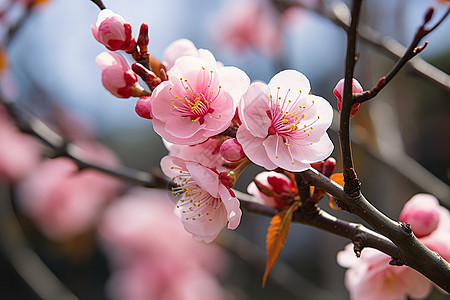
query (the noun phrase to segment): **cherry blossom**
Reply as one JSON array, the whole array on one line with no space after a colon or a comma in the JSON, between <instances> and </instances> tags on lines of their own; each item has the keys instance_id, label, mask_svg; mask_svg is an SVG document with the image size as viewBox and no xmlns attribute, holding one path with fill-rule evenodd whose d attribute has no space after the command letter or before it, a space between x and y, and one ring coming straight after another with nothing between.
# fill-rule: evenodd
<instances>
[{"instance_id":1,"label":"cherry blossom","mask_svg":"<svg viewBox=\"0 0 450 300\"><path fill-rule=\"evenodd\" d=\"M220 175L216 170L205 167L196 162L188 161L172 156L166 156L161 161L161 167L166 176L170 177L179 187L173 190L175 196L182 196L177 204L176 209L186 230L192 234L194 239L208 243L215 239L224 226L228 223L228 229L235 229L239 224L242 213L239 207L240 203L229 188L220 181Z\"/></svg>"},{"instance_id":2,"label":"cherry blossom","mask_svg":"<svg viewBox=\"0 0 450 300\"><path fill-rule=\"evenodd\" d=\"M108 298L115 299L168 299L224 299L224 292L214 275L222 271L224 266L224 254L218 247L195 242L184 229L178 218L173 212L173 206L169 200L166 192L161 190L138 188L134 188L107 208L101 220L99 228L100 237L108 258L112 266L112 275L108 281L107 286ZM188 260L185 255L180 255L180 249L189 256Z\"/></svg>"},{"instance_id":3,"label":"cherry blossom","mask_svg":"<svg viewBox=\"0 0 450 300\"><path fill-rule=\"evenodd\" d=\"M256 49L266 55L275 56L280 54L282 49L282 36L280 30L280 24L278 21L278 13L273 9L272 4L267 1L255 0L236 0L234 1L226 1L224 6L221 10L222 14L216 17L221 30L220 34L214 31L214 37L220 37L219 42L221 46L227 46L231 45L235 48L240 51L246 50L250 48Z\"/></svg>"},{"instance_id":4,"label":"cherry blossom","mask_svg":"<svg viewBox=\"0 0 450 300\"><path fill-rule=\"evenodd\" d=\"M395 300L404 299L408 296L415 299L424 298L432 291L432 282L415 270L406 266L393 266L389 264L391 257L374 249L367 248L363 250L359 259L355 257L352 244L348 244L337 256L338 263L344 267L349 268L345 275L345 284L350 293L351 299L365 300L378 299ZM439 205L435 197L425 194L417 194L406 203L400 215L400 221L409 222L414 233L424 245L437 252L446 260L450 262L450 212Z\"/></svg>"},{"instance_id":5,"label":"cherry blossom","mask_svg":"<svg viewBox=\"0 0 450 300\"><path fill-rule=\"evenodd\" d=\"M185 56L178 58L174 65L168 72L169 80L162 83L152 92L152 104L153 124L154 130L168 142L179 144L194 144L202 142L228 128L235 113L236 104L248 86L250 80L244 72L234 67L218 67L215 58L208 50L199 49L199 57Z\"/></svg>"},{"instance_id":6,"label":"cherry blossom","mask_svg":"<svg viewBox=\"0 0 450 300\"><path fill-rule=\"evenodd\" d=\"M75 163L67 158L57 158L43 162L18 185L18 197L19 205L23 212L35 221L38 226L48 237L56 240L65 238L87 230L93 225L101 209L109 201L115 197L120 186L120 181L97 171L91 170L79 171ZM107 149L97 144L83 144L82 148L89 159L109 165L117 164L115 156Z\"/></svg>"},{"instance_id":7,"label":"cherry blossom","mask_svg":"<svg viewBox=\"0 0 450 300\"><path fill-rule=\"evenodd\" d=\"M5 108L0 104L0 138L3 142L0 145L0 180L5 180L9 182L16 182L21 179L37 167L41 158L41 147L38 141L33 138L18 131L12 121L7 114Z\"/></svg>"},{"instance_id":8,"label":"cherry blossom","mask_svg":"<svg viewBox=\"0 0 450 300\"><path fill-rule=\"evenodd\" d=\"M345 79L341 79L333 90L333 94L336 96L337 100L337 107L340 112L341 110L341 106ZM352 92L355 93L359 93L363 92L363 88L357 80L353 78L352 83ZM359 108L361 105L361 103L357 103L353 105L352 106L352 107L350 115L353 116L357 113Z\"/></svg>"},{"instance_id":9,"label":"cherry blossom","mask_svg":"<svg viewBox=\"0 0 450 300\"><path fill-rule=\"evenodd\" d=\"M121 16L115 13L109 9L104 9L99 12L97 23L91 26L92 32L96 40L100 43L104 45L107 49L111 51L122 50L129 51L133 49L136 45L135 40L132 34L132 29L130 24Z\"/></svg>"},{"instance_id":10,"label":"cherry blossom","mask_svg":"<svg viewBox=\"0 0 450 300\"><path fill-rule=\"evenodd\" d=\"M256 181L264 186L271 191L271 195L268 195L260 190L254 182L250 183L247 189L248 193L249 193L256 197L256 199L260 200L260 203L275 208L285 208L287 205L279 200L285 200L285 201L289 199L293 200L297 193L297 189L294 182L287 176L283 174L276 172L270 171L272 172L263 172L258 174L255 178Z\"/></svg>"},{"instance_id":11,"label":"cherry blossom","mask_svg":"<svg viewBox=\"0 0 450 300\"><path fill-rule=\"evenodd\" d=\"M192 145L183 145L173 144L163 140L164 144L169 152L169 156L175 156L179 158L186 160L194 161L206 167L218 170L220 172L227 172L231 170L227 162L220 153L220 149L223 142L223 138L219 136L209 138L207 141L198 144Z\"/></svg>"},{"instance_id":12,"label":"cherry blossom","mask_svg":"<svg viewBox=\"0 0 450 300\"><path fill-rule=\"evenodd\" d=\"M326 131L331 124L333 112L331 105L323 98L310 94L310 85L308 79L298 71L292 70L285 70L275 75L267 85L260 82L252 83L242 98L239 108L239 116L242 123L237 133L237 138L247 156L252 162L269 170L279 167L291 171L303 171L309 168L311 163L322 160L329 156L333 150L333 145Z\"/></svg>"},{"instance_id":13,"label":"cherry blossom","mask_svg":"<svg viewBox=\"0 0 450 300\"><path fill-rule=\"evenodd\" d=\"M148 95L148 94L137 82L137 75L133 72L124 58L119 53L103 52L96 57L96 63L102 70L102 84L110 93L119 98L129 98L130 96L137 97Z\"/></svg>"}]
</instances>

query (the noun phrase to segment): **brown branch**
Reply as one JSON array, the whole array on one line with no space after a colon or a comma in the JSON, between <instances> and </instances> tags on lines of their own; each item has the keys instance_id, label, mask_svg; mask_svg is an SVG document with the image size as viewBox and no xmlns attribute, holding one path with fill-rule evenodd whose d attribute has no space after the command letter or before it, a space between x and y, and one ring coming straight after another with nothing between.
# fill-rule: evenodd
<instances>
[{"instance_id":1,"label":"brown branch","mask_svg":"<svg viewBox=\"0 0 450 300\"><path fill-rule=\"evenodd\" d=\"M370 247L379 250L392 257L393 260L398 261L402 258L399 250L395 244L385 237L367 228L361 224L347 222L329 214L320 208L313 201L307 201L294 213L292 221L298 223L309 225L348 239L355 244L355 252L360 253L364 247ZM252 196L235 190L234 192L240 201L241 207L247 211L271 217L277 214L279 210L257 203L256 199ZM309 173L304 172L303 175L309 179Z\"/></svg>"},{"instance_id":2,"label":"brown branch","mask_svg":"<svg viewBox=\"0 0 450 300\"><path fill-rule=\"evenodd\" d=\"M434 10L433 8L430 8L425 15L424 22L418 29L410 45L403 55L398 61L390 72L385 77L381 78L378 82L372 89L359 93L355 94L353 101L360 103L367 101L375 97L395 76L408 62L422 51L423 51L428 44L426 41L422 46L418 46L421 40L438 27L449 14L450 12L450 6L447 11L435 25L430 29L424 28L430 20L433 14Z\"/></svg>"},{"instance_id":3,"label":"brown branch","mask_svg":"<svg viewBox=\"0 0 450 300\"><path fill-rule=\"evenodd\" d=\"M361 22L358 29L358 35L361 40L375 47L375 48L396 60L401 59L407 49L392 37L386 36ZM317 7L310 7L299 1L291 0L271 0L284 6L297 6L308 10L329 20L347 32L350 25L346 17L351 14L345 4L341 2L337 2L328 7L322 0L322 5ZM427 62L419 56L416 56L414 60L407 62L406 67L411 71L448 93L450 92L450 76L444 72Z\"/></svg>"},{"instance_id":4,"label":"brown branch","mask_svg":"<svg viewBox=\"0 0 450 300\"><path fill-rule=\"evenodd\" d=\"M437 254L426 247L415 237L410 228L409 224L396 222L390 219L379 211L368 202L363 195L359 193L356 197L353 195L349 195L338 185L326 177L314 170L311 169L304 172L309 180L311 185L321 188L331 194L342 208L358 216L365 221L376 231L390 239L398 248L402 254L397 260L393 260L392 264L404 264L413 268L418 271L431 280L443 289L450 293L450 264Z\"/></svg>"},{"instance_id":5,"label":"brown branch","mask_svg":"<svg viewBox=\"0 0 450 300\"><path fill-rule=\"evenodd\" d=\"M362 0L354 0L351 13L352 18L349 30L347 32L347 50L345 68L345 77L342 101L342 107L340 116L339 137L343 166L343 170L345 185L344 189L349 193L359 193L359 182L354 171L352 156L350 137L350 114L353 103L352 84L354 70L357 58L356 50L357 36L357 28L359 21L359 17L361 8Z\"/></svg>"},{"instance_id":6,"label":"brown branch","mask_svg":"<svg viewBox=\"0 0 450 300\"><path fill-rule=\"evenodd\" d=\"M100 10L106 9L106 6L103 4L102 0L91 0L92 2L98 6Z\"/></svg>"}]
</instances>

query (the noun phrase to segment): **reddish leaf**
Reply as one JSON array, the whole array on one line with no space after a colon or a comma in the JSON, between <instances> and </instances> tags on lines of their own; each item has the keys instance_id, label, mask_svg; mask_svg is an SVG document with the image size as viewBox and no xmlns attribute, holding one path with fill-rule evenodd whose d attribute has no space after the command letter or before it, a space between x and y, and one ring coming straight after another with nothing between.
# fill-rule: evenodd
<instances>
[{"instance_id":1,"label":"reddish leaf","mask_svg":"<svg viewBox=\"0 0 450 300\"><path fill-rule=\"evenodd\" d=\"M289 231L289 227L292 219L292 215L298 207L300 202L294 202L291 206L282 211L273 217L270 224L266 238L266 242L267 258L266 266L263 278L262 286L264 287L267 279L268 273L275 263L283 247L287 237Z\"/></svg>"}]
</instances>

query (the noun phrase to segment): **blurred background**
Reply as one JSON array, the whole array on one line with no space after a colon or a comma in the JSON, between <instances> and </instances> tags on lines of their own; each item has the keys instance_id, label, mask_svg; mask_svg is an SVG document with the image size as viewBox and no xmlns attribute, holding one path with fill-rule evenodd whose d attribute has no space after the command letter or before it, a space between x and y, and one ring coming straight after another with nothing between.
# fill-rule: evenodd
<instances>
[{"instance_id":1,"label":"blurred background","mask_svg":"<svg viewBox=\"0 0 450 300\"><path fill-rule=\"evenodd\" d=\"M34 214L39 205L24 204L20 197L33 197L43 199L56 191L63 197L62 186L70 186L75 194L85 189L84 184L59 180L43 192L37 191L43 186L29 175L23 180L5 179L0 186L3 216L0 267L0 299L41 299L17 272L17 266L35 269L34 261L39 257L59 280L35 274L38 284L57 289L64 286L80 299L146 299L200 299L187 289L170 294L162 290L175 291L174 283L186 282L191 287L211 290L226 299L348 299L344 284L344 269L336 264L336 255L349 241L301 224L293 224L286 243L264 289L261 284L265 261L265 234L271 219L244 211L240 226L233 232L225 230L207 250L192 244L189 235L186 244L171 246L180 250L174 256L186 257L175 270L154 264L158 253L154 244L164 245L169 242L151 231L160 230L155 212L135 218L119 214L134 211L123 203L127 199L149 199L137 205L145 205L168 196L136 190L128 183L110 182L89 173L81 182L94 182L104 200L92 209L92 201L85 206L97 212L90 221L65 234L54 229L62 224L49 222L43 208L40 215ZM101 157L106 163L121 164L144 171L157 170L161 158L168 153L159 136L154 133L150 121L138 117L134 111L135 99L117 99L101 86L101 70L95 65L95 57L106 49L94 39L90 26L96 22L99 9L90 1L52 0L36 5L8 45L8 69L2 81L3 93L34 112L60 132L77 140L97 140L110 150L99 150L89 142L93 157ZM197 47L211 50L218 61L241 68L253 80L267 81L282 69L298 69L310 79L313 93L325 97L336 109L336 100L331 91L344 74L346 38L344 30L319 14L300 8L290 8L280 13L270 1L258 0L187 1L105 0L104 4L132 24L135 36L142 21L149 24L151 55L162 60L164 49L177 38L189 38ZM362 191L373 204L390 217L397 219L404 203L418 192L435 192L439 199L447 202L450 171L450 112L449 89L436 86L407 67L373 101L364 104L352 120L354 143L355 166L362 183ZM361 21L383 35L391 37L405 46L411 41L429 5L436 8L434 21L445 12L446 5L430 0L364 1ZM356 77L365 89L370 88L391 69L395 60L370 44L360 40ZM425 39L430 43L420 56L446 73L450 73L450 21L446 20ZM69 162L61 162L68 171L50 167L35 176L48 179L65 178L72 168ZM261 169L255 166L248 168L235 187L244 192L252 179ZM25 12L26 1L18 1L10 11L11 19L19 19ZM349 1L324 1L325 5L344 15ZM344 212L331 210L323 200L323 209L347 220L361 222L358 218ZM336 148L333 154L340 170L339 146L335 127L329 131ZM324 4L318 0L299 1L307 7L318 9ZM108 196L97 187L105 185L121 191ZM186 249L192 249L205 252L205 258L192 257ZM253 24L245 35L242 28L233 29L235 24ZM21 245L33 250L37 255L15 251ZM5 10L14 1L2 0L0 6ZM429 299L445 299L443 295L435 291ZM186 278L204 278L204 282L189 282ZM57 216L68 222L73 214ZM2 35L6 36L7 21L3 21ZM170 279L186 270L186 277ZM20 224L15 223L11 210L15 212ZM257 13L251 14L252 5L258 8ZM181 268L188 259L193 264ZM149 292L154 284L158 293ZM3 139L0 143L4 146L10 141ZM11 262L11 250L16 258ZM84 215L83 207L77 210ZM74 217L74 224L81 221Z\"/></svg>"}]
</instances>

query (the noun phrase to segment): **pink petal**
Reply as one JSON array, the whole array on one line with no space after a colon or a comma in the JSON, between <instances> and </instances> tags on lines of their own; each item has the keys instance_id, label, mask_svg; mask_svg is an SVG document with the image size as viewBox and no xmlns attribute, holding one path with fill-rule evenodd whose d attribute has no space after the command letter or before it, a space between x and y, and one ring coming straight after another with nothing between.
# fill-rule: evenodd
<instances>
[{"instance_id":1,"label":"pink petal","mask_svg":"<svg viewBox=\"0 0 450 300\"><path fill-rule=\"evenodd\" d=\"M242 146L244 151L247 156L252 162L269 170L273 170L278 166L272 162L269 158L262 143L266 140L264 138L260 138L253 136L251 132L243 125L239 127L237 132L236 137Z\"/></svg>"},{"instance_id":2,"label":"pink petal","mask_svg":"<svg viewBox=\"0 0 450 300\"><path fill-rule=\"evenodd\" d=\"M219 191L220 197L226 208L227 214L227 218L229 222L228 227L230 229L234 229L238 227L242 215L242 211L240 209L240 204L239 200L235 197L233 197L228 189L222 184L219 187Z\"/></svg>"},{"instance_id":3,"label":"pink petal","mask_svg":"<svg viewBox=\"0 0 450 300\"><path fill-rule=\"evenodd\" d=\"M181 145L192 145L200 143L205 141L209 138L207 136L205 137L202 131L197 132L192 136L189 139L177 137L169 133L165 128L166 123L160 121L156 118L155 117L152 121L153 127L155 131L156 132L163 138L169 142Z\"/></svg>"},{"instance_id":4,"label":"pink petal","mask_svg":"<svg viewBox=\"0 0 450 300\"><path fill-rule=\"evenodd\" d=\"M269 104L270 100L268 96L270 91L266 85L259 82L257 82L250 85L250 86L243 96L239 108L239 115L240 119L255 137L264 138L268 135L268 129L271 125L271 120L267 114L270 109Z\"/></svg>"},{"instance_id":5,"label":"pink petal","mask_svg":"<svg viewBox=\"0 0 450 300\"><path fill-rule=\"evenodd\" d=\"M194 56L194 57L198 56L198 50L192 41L185 39L180 39L173 42L168 46L164 52L163 58L167 65L168 69L172 68L175 63L177 59L183 56Z\"/></svg>"},{"instance_id":6,"label":"pink petal","mask_svg":"<svg viewBox=\"0 0 450 300\"><path fill-rule=\"evenodd\" d=\"M301 143L297 144L296 141L291 141L291 151L294 157L299 161L306 163L311 163L326 159L333 152L334 146L331 140L327 134L324 134L318 142L314 142L312 145L310 144Z\"/></svg>"},{"instance_id":7,"label":"pink petal","mask_svg":"<svg viewBox=\"0 0 450 300\"><path fill-rule=\"evenodd\" d=\"M273 96L273 97L277 97L278 94L284 96L288 93L290 99L294 100L298 98L298 96L305 97L310 91L310 85L309 81L306 76L299 72L294 70L285 70L276 74L270 81L268 85ZM280 87L280 89L277 88Z\"/></svg>"},{"instance_id":8,"label":"pink petal","mask_svg":"<svg viewBox=\"0 0 450 300\"><path fill-rule=\"evenodd\" d=\"M286 146L281 136L271 135L262 143L266 151L268 158L277 166L292 172L300 172L310 168L309 164L302 162L296 157L291 155L292 151L296 146L292 144L290 147ZM289 148L291 149L291 153L289 152ZM278 138L278 143L276 142Z\"/></svg>"},{"instance_id":9,"label":"pink petal","mask_svg":"<svg viewBox=\"0 0 450 300\"><path fill-rule=\"evenodd\" d=\"M246 91L250 84L250 80L245 72L235 67L223 67L218 69L218 73L221 86L225 90L230 94L234 101L234 106L236 107L245 91Z\"/></svg>"},{"instance_id":10,"label":"pink petal","mask_svg":"<svg viewBox=\"0 0 450 300\"><path fill-rule=\"evenodd\" d=\"M185 229L192 234L194 239L198 241L204 241L205 243L209 243L214 240L227 223L227 212L225 206L220 202L219 206L211 205L207 205L200 203L201 207L196 206L194 207L187 201L181 202L181 200L177 203L176 214L181 215L181 220ZM208 213L208 217L198 217L199 212L204 216ZM192 206L192 210L188 209Z\"/></svg>"},{"instance_id":11,"label":"pink petal","mask_svg":"<svg viewBox=\"0 0 450 300\"><path fill-rule=\"evenodd\" d=\"M219 195L219 175L210 169L203 166L198 163L190 161L186 161L186 167L190 174L198 185L212 196L218 199Z\"/></svg>"}]
</instances>

